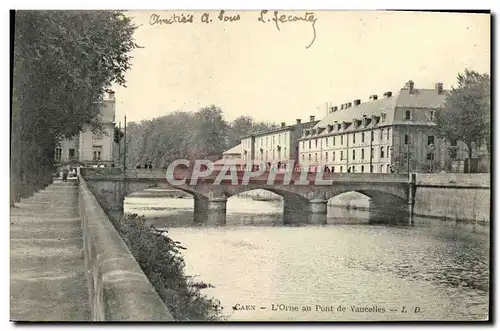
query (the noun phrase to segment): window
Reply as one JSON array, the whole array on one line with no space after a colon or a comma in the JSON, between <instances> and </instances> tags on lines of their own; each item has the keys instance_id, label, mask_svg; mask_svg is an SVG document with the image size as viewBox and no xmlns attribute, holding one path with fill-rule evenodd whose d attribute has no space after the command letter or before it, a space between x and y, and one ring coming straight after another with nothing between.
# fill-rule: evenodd
<instances>
[{"instance_id":1,"label":"window","mask_svg":"<svg viewBox=\"0 0 500 331\"><path fill-rule=\"evenodd\" d=\"M352 160L355 160L355 150L352 150Z\"/></svg>"},{"instance_id":2,"label":"window","mask_svg":"<svg viewBox=\"0 0 500 331\"><path fill-rule=\"evenodd\" d=\"M302 141L302 148L304 151L305 147L305 141Z\"/></svg>"},{"instance_id":3,"label":"window","mask_svg":"<svg viewBox=\"0 0 500 331\"><path fill-rule=\"evenodd\" d=\"M389 157L390 159L390 148L391 147L387 146L387 155L386 153L388 159Z\"/></svg>"},{"instance_id":4,"label":"window","mask_svg":"<svg viewBox=\"0 0 500 331\"><path fill-rule=\"evenodd\" d=\"M272 153L272 158L274 161L275 157L275 150L273 150Z\"/></svg>"},{"instance_id":5,"label":"window","mask_svg":"<svg viewBox=\"0 0 500 331\"><path fill-rule=\"evenodd\" d=\"M410 120L411 118L411 112L410 110L406 110L405 113L405 119Z\"/></svg>"},{"instance_id":6,"label":"window","mask_svg":"<svg viewBox=\"0 0 500 331\"><path fill-rule=\"evenodd\" d=\"M361 165L361 172L364 172L364 167L365 166Z\"/></svg>"},{"instance_id":7,"label":"window","mask_svg":"<svg viewBox=\"0 0 500 331\"><path fill-rule=\"evenodd\" d=\"M374 157L374 149L372 146L371 151L371 159L375 158Z\"/></svg>"},{"instance_id":8,"label":"window","mask_svg":"<svg viewBox=\"0 0 500 331\"><path fill-rule=\"evenodd\" d=\"M315 160L317 163L318 159L318 153L315 153Z\"/></svg>"},{"instance_id":9,"label":"window","mask_svg":"<svg viewBox=\"0 0 500 331\"><path fill-rule=\"evenodd\" d=\"M325 152L325 161L328 161L328 152Z\"/></svg>"},{"instance_id":10,"label":"window","mask_svg":"<svg viewBox=\"0 0 500 331\"><path fill-rule=\"evenodd\" d=\"M266 137L266 148L268 145L268 137Z\"/></svg>"},{"instance_id":11,"label":"window","mask_svg":"<svg viewBox=\"0 0 500 331\"><path fill-rule=\"evenodd\" d=\"M284 154L286 159L288 159L287 153L287 149L285 146L284 150Z\"/></svg>"},{"instance_id":12,"label":"window","mask_svg":"<svg viewBox=\"0 0 500 331\"><path fill-rule=\"evenodd\" d=\"M373 173L373 165L370 165L370 173Z\"/></svg>"},{"instance_id":13,"label":"window","mask_svg":"<svg viewBox=\"0 0 500 331\"><path fill-rule=\"evenodd\" d=\"M308 155L308 160L311 161L311 154Z\"/></svg>"},{"instance_id":14,"label":"window","mask_svg":"<svg viewBox=\"0 0 500 331\"><path fill-rule=\"evenodd\" d=\"M56 148L55 150L55 154L54 158L56 161L60 161L61 160L62 152L62 148Z\"/></svg>"},{"instance_id":15,"label":"window","mask_svg":"<svg viewBox=\"0 0 500 331\"><path fill-rule=\"evenodd\" d=\"M268 151L266 151L265 159L267 162L268 158Z\"/></svg>"},{"instance_id":16,"label":"window","mask_svg":"<svg viewBox=\"0 0 500 331\"><path fill-rule=\"evenodd\" d=\"M102 146L93 146L93 160L101 160L101 156Z\"/></svg>"},{"instance_id":17,"label":"window","mask_svg":"<svg viewBox=\"0 0 500 331\"><path fill-rule=\"evenodd\" d=\"M361 140L363 144L365 141L365 134L363 131L361 134Z\"/></svg>"},{"instance_id":18,"label":"window","mask_svg":"<svg viewBox=\"0 0 500 331\"><path fill-rule=\"evenodd\" d=\"M343 151L340 151L340 160L343 160Z\"/></svg>"},{"instance_id":19,"label":"window","mask_svg":"<svg viewBox=\"0 0 500 331\"><path fill-rule=\"evenodd\" d=\"M69 158L71 159L75 157L75 149L71 148L70 150L69 148Z\"/></svg>"},{"instance_id":20,"label":"window","mask_svg":"<svg viewBox=\"0 0 500 331\"><path fill-rule=\"evenodd\" d=\"M408 134L405 134L404 139L404 143L406 146L409 142L409 138Z\"/></svg>"},{"instance_id":21,"label":"window","mask_svg":"<svg viewBox=\"0 0 500 331\"><path fill-rule=\"evenodd\" d=\"M333 143L334 147L335 145L335 137L332 137Z\"/></svg>"},{"instance_id":22,"label":"window","mask_svg":"<svg viewBox=\"0 0 500 331\"><path fill-rule=\"evenodd\" d=\"M341 138L341 140L340 144L343 145L344 144L343 141L343 136L339 137Z\"/></svg>"},{"instance_id":23,"label":"window","mask_svg":"<svg viewBox=\"0 0 500 331\"><path fill-rule=\"evenodd\" d=\"M428 145L434 145L434 136L428 136L427 146Z\"/></svg>"},{"instance_id":24,"label":"window","mask_svg":"<svg viewBox=\"0 0 500 331\"><path fill-rule=\"evenodd\" d=\"M374 139L374 133L375 132L371 131L371 140L373 143Z\"/></svg>"},{"instance_id":25,"label":"window","mask_svg":"<svg viewBox=\"0 0 500 331\"><path fill-rule=\"evenodd\" d=\"M335 154L336 154L334 150L332 153L332 161L335 161Z\"/></svg>"},{"instance_id":26,"label":"window","mask_svg":"<svg viewBox=\"0 0 500 331\"><path fill-rule=\"evenodd\" d=\"M302 154L302 161L305 161L305 154Z\"/></svg>"},{"instance_id":27,"label":"window","mask_svg":"<svg viewBox=\"0 0 500 331\"><path fill-rule=\"evenodd\" d=\"M352 137L353 137L352 142L355 143L356 142L355 139L356 134L353 134Z\"/></svg>"},{"instance_id":28,"label":"window","mask_svg":"<svg viewBox=\"0 0 500 331\"><path fill-rule=\"evenodd\" d=\"M390 165L386 165L386 172L388 173L392 172L390 170Z\"/></svg>"},{"instance_id":29,"label":"window","mask_svg":"<svg viewBox=\"0 0 500 331\"><path fill-rule=\"evenodd\" d=\"M315 139L315 146L317 149L318 145L318 139Z\"/></svg>"},{"instance_id":30,"label":"window","mask_svg":"<svg viewBox=\"0 0 500 331\"><path fill-rule=\"evenodd\" d=\"M309 140L309 149L311 149L311 140Z\"/></svg>"},{"instance_id":31,"label":"window","mask_svg":"<svg viewBox=\"0 0 500 331\"><path fill-rule=\"evenodd\" d=\"M380 134L380 139L381 141L384 140L384 129L381 129Z\"/></svg>"},{"instance_id":32,"label":"window","mask_svg":"<svg viewBox=\"0 0 500 331\"><path fill-rule=\"evenodd\" d=\"M364 150L365 149L361 149L361 158L363 161L365 157L364 153L365 155Z\"/></svg>"},{"instance_id":33,"label":"window","mask_svg":"<svg viewBox=\"0 0 500 331\"><path fill-rule=\"evenodd\" d=\"M434 121L435 117L435 115L434 111L430 111L429 114L429 119L430 121Z\"/></svg>"},{"instance_id":34,"label":"window","mask_svg":"<svg viewBox=\"0 0 500 331\"><path fill-rule=\"evenodd\" d=\"M343 170L343 167L341 165L340 167L340 172L344 171Z\"/></svg>"},{"instance_id":35,"label":"window","mask_svg":"<svg viewBox=\"0 0 500 331\"><path fill-rule=\"evenodd\" d=\"M384 148L382 147L380 147L380 158L384 158Z\"/></svg>"},{"instance_id":36,"label":"window","mask_svg":"<svg viewBox=\"0 0 500 331\"><path fill-rule=\"evenodd\" d=\"M452 144L450 145L454 147L457 146L457 139L453 139L450 144Z\"/></svg>"},{"instance_id":37,"label":"window","mask_svg":"<svg viewBox=\"0 0 500 331\"><path fill-rule=\"evenodd\" d=\"M386 134L386 140L389 140L390 134L390 128L388 128Z\"/></svg>"}]
</instances>

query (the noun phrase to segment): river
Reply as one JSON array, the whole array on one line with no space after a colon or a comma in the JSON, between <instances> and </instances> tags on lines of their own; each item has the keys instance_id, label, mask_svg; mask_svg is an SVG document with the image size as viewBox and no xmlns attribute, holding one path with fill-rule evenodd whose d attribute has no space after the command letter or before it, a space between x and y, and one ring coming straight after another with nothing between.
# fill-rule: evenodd
<instances>
[{"instance_id":1,"label":"river","mask_svg":"<svg viewBox=\"0 0 500 331\"><path fill-rule=\"evenodd\" d=\"M168 229L170 237L181 242L185 248L186 273L215 287L202 290L204 294L220 300L229 321L365 321L424 320L482 320L488 317L489 285L489 229L483 226L416 218L414 226L374 225L368 223L369 212L329 207L327 224L305 224L301 226L283 226L281 220L281 202L255 201L249 198L233 197L228 200L227 225L221 226L193 222L193 200L189 198L180 199L159 197L126 197L125 212L145 215L156 227Z\"/></svg>"}]
</instances>

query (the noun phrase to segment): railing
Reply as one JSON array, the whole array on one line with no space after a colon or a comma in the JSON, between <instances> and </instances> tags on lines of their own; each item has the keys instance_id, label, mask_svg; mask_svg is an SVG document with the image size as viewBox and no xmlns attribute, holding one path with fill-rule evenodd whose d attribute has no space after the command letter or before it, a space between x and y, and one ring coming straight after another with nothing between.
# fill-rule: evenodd
<instances>
[{"instance_id":1,"label":"railing","mask_svg":"<svg viewBox=\"0 0 500 331\"><path fill-rule=\"evenodd\" d=\"M172 316L131 253L93 195L89 190L84 179L79 175L79 206L83 229L84 249L84 254L88 277L89 293L93 321L174 321Z\"/></svg>"}]
</instances>

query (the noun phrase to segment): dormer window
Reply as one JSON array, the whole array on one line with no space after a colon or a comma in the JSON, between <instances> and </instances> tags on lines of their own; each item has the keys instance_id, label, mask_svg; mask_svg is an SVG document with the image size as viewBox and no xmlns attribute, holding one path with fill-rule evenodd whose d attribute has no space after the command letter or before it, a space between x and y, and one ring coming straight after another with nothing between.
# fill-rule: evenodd
<instances>
[{"instance_id":1,"label":"dormer window","mask_svg":"<svg viewBox=\"0 0 500 331\"><path fill-rule=\"evenodd\" d=\"M357 119L353 119L353 121L352 122L355 129L358 128L358 120Z\"/></svg>"},{"instance_id":2,"label":"dormer window","mask_svg":"<svg viewBox=\"0 0 500 331\"><path fill-rule=\"evenodd\" d=\"M374 115L373 114L372 119L373 126L377 125L380 119L380 117Z\"/></svg>"},{"instance_id":3,"label":"dormer window","mask_svg":"<svg viewBox=\"0 0 500 331\"><path fill-rule=\"evenodd\" d=\"M341 126L342 130L345 130L347 126L347 124L344 120L344 122L342 122Z\"/></svg>"},{"instance_id":4,"label":"dormer window","mask_svg":"<svg viewBox=\"0 0 500 331\"><path fill-rule=\"evenodd\" d=\"M386 114L384 113L382 113L381 116L381 122L385 122L386 118Z\"/></svg>"},{"instance_id":5,"label":"dormer window","mask_svg":"<svg viewBox=\"0 0 500 331\"><path fill-rule=\"evenodd\" d=\"M332 125L328 125L327 128L327 132L331 132L333 130L333 126Z\"/></svg>"}]
</instances>

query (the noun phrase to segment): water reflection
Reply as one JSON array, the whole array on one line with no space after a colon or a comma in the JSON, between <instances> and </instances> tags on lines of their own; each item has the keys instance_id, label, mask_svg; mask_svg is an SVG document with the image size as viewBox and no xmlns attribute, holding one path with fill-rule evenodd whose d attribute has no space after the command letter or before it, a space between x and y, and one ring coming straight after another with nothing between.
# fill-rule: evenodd
<instances>
[{"instance_id":1,"label":"water reflection","mask_svg":"<svg viewBox=\"0 0 500 331\"><path fill-rule=\"evenodd\" d=\"M225 226L221 226L221 219L210 219L205 215L193 215L193 199L161 199L144 201L137 198L126 200L126 211L147 215L149 223L159 227L168 227L170 235L185 245L186 272L216 286L205 293L219 299L230 313L230 320L412 320L469 320L486 318L488 312L489 266L489 231L486 227L415 217L415 226L373 224L367 210L349 210L329 206L328 215L313 215L284 227L281 202L265 202L231 198L228 202ZM333 314L305 313L292 314L266 311L248 312L230 311L236 303L266 305L275 303L320 305L341 304L371 305L376 304L387 308L396 307L398 311L382 314L361 314L357 313ZM400 315L401 305L422 307L423 311L420 315Z\"/></svg>"}]
</instances>

